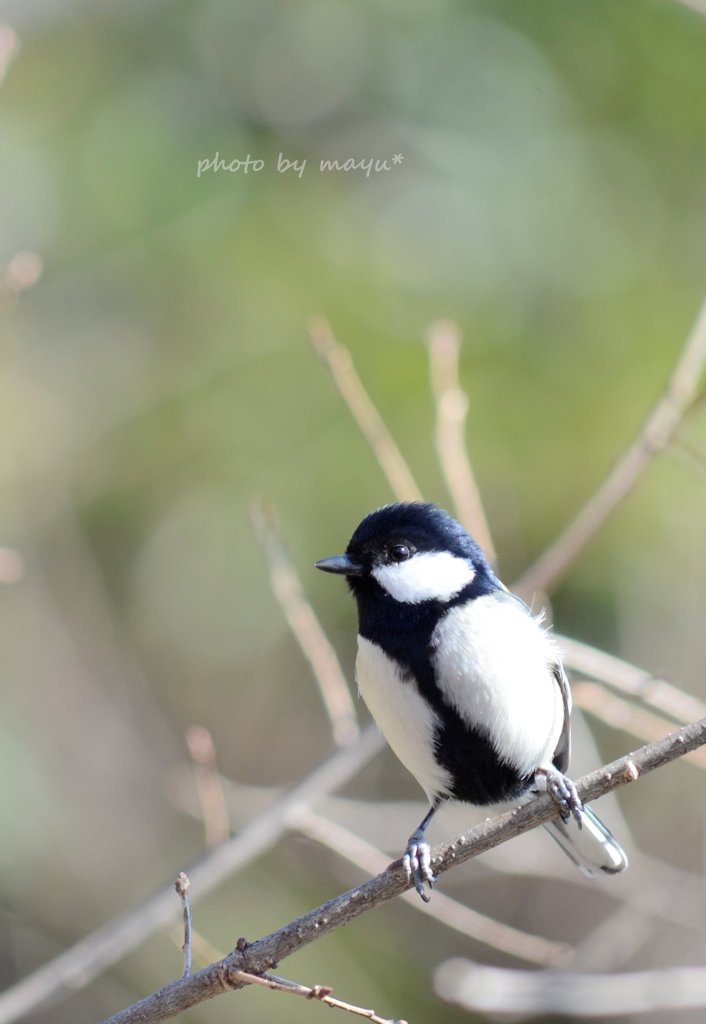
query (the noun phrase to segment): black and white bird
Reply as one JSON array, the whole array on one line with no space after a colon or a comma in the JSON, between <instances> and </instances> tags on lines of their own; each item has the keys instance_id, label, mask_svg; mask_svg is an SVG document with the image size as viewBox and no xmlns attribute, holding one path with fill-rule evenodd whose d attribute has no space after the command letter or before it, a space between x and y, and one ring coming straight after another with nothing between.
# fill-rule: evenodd
<instances>
[{"instance_id":1,"label":"black and white bird","mask_svg":"<svg viewBox=\"0 0 706 1024\"><path fill-rule=\"evenodd\" d=\"M431 807L409 840L402 863L422 899L429 900L425 887L435 882L425 830L436 810L447 798L483 806L522 797L546 788L558 805L561 817L545 826L583 874L591 877L623 871L628 859L617 841L589 807L582 804L567 774L570 752L571 691L554 642L541 620L498 580L478 545L448 513L433 504L412 502L387 505L369 514L356 529L344 553L315 563L323 571L344 575L357 602L359 623L356 669L359 691L393 751L422 787Z\"/></svg>"}]
</instances>

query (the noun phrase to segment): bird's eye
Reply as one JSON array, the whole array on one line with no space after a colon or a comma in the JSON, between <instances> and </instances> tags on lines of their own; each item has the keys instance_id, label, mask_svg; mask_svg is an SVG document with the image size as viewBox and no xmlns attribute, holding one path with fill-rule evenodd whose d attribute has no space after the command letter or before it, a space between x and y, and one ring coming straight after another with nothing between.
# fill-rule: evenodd
<instances>
[{"instance_id":1,"label":"bird's eye","mask_svg":"<svg viewBox=\"0 0 706 1024\"><path fill-rule=\"evenodd\" d=\"M402 544L391 546L389 553L391 560L395 562L401 562L410 558L411 554L410 548L406 545Z\"/></svg>"}]
</instances>

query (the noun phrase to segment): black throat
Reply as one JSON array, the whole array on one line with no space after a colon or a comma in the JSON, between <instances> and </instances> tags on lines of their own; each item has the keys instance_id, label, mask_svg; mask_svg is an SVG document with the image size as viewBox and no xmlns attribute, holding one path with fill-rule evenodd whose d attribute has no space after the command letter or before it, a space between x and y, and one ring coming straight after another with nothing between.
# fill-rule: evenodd
<instances>
[{"instance_id":1,"label":"black throat","mask_svg":"<svg viewBox=\"0 0 706 1024\"><path fill-rule=\"evenodd\" d=\"M437 683L434 668L434 658L437 653L433 635L441 620L452 608L502 589L494 576L479 573L458 595L446 602L431 600L413 604L396 601L371 578L358 578L349 580L358 605L360 635L382 649L400 668L403 679L416 689L435 711L439 723L435 740L434 757L448 772L452 780L452 794L454 798L473 804L490 804L517 797L529 787L531 779L520 777L514 768L500 759L485 731L468 724L445 698Z\"/></svg>"}]
</instances>

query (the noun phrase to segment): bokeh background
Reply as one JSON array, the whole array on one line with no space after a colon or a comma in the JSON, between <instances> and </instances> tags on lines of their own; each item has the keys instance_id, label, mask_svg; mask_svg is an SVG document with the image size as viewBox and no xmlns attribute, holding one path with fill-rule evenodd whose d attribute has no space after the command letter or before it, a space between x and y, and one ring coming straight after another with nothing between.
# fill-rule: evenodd
<instances>
[{"instance_id":1,"label":"bokeh background","mask_svg":"<svg viewBox=\"0 0 706 1024\"><path fill-rule=\"evenodd\" d=\"M204 828L187 810L193 786L184 732L196 723L211 731L222 773L249 789L289 787L332 750L331 732L313 680L274 598L248 516L253 500L268 497L313 605L352 676L355 612L343 586L312 569L314 559L340 551L361 516L392 494L308 342L308 317L323 313L351 353L428 498L448 502L434 452L425 335L431 320L452 317L463 331L462 381L471 398L468 438L505 579L517 577L587 499L659 394L704 296L706 225L706 20L694 5L654 0L452 0L358 3L347 0L167 0L106 2L4 0L0 36L0 389L0 977L7 986L175 876L203 852ZM706 421L698 409L551 597L555 625L705 698ZM501 965L516 962L397 905L384 907L287 962L282 972L303 982L332 984L338 996L413 1022L469 1019L433 995L431 969L450 954ZM218 949L265 934L364 876L309 840L293 834L195 908L196 926ZM446 877L444 890L501 919L558 940L576 942L616 911L615 882L587 890L539 839L554 878L527 873L513 847ZM703 777L680 763L621 793L612 821L625 817L629 848L696 876L704 867ZM161 985L181 971L178 947L162 932L85 989L29 1018L38 1024L99 1020ZM371 805L370 826L358 805L360 831L396 856L418 813L411 805L399 820L374 812L373 802L419 799L415 785L385 753L345 793ZM621 967L642 968L704 962L704 932L632 909L635 940ZM271 993L248 991L195 1008L184 1021L308 1021L325 1010ZM597 746L585 759L613 758L639 742L591 722ZM389 170L321 171L320 160L388 161ZM635 869L632 893L664 877ZM433 838L452 835L454 818L439 816ZM277 170L279 156L307 164L302 172Z\"/></svg>"}]
</instances>

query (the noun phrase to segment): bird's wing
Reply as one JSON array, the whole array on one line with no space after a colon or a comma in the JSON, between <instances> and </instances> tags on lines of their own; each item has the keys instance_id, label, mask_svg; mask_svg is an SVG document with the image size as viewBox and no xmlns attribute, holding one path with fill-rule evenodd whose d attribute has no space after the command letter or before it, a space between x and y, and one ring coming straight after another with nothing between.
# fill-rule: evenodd
<instances>
[{"instance_id":1,"label":"bird's wing","mask_svg":"<svg viewBox=\"0 0 706 1024\"><path fill-rule=\"evenodd\" d=\"M553 762L555 766L562 774L566 772L569 766L571 747L570 717L571 711L571 695L568 680L562 663L558 655L551 668L555 679L560 688L564 710L564 718L562 730L554 753Z\"/></svg>"}]
</instances>

